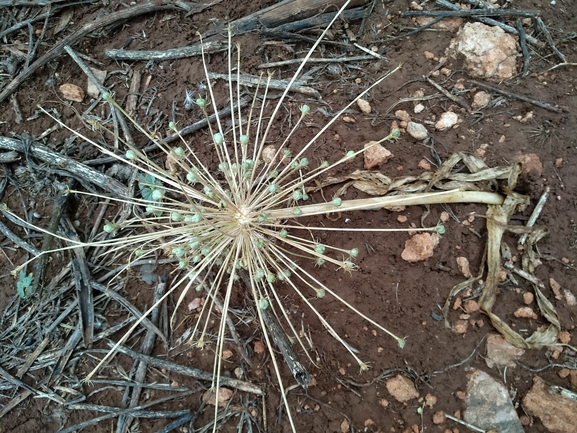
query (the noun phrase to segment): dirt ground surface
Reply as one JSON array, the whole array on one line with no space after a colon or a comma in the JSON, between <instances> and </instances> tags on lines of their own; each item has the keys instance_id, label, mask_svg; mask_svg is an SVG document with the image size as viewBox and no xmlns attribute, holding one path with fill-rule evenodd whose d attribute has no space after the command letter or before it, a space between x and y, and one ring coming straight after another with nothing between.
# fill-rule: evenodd
<instances>
[{"instance_id":1,"label":"dirt ground surface","mask_svg":"<svg viewBox=\"0 0 577 433\"><path fill-rule=\"evenodd\" d=\"M439 63L457 30L429 28L408 37L393 39L417 27L411 18L399 16L410 9L408 0L377 1L366 20L337 21L327 37L337 45L321 44L314 57L335 57L367 55L352 44L375 49L383 59L307 65L304 72L312 71L310 84L322 99L292 92L284 107L286 113L306 102L314 113L293 138L295 148L318 132L330 117L390 69L402 63L402 68L367 94L372 113L362 114L356 104L327 130L308 156L313 161L329 160L389 134L398 109L407 111L413 121L424 124L434 138L423 145L403 130L399 141L383 143L395 156L374 170L393 178L419 174L458 151L481 156L489 167L506 166L518 160L525 164L516 192L529 196L532 203L509 224L523 226L546 187L551 192L536 225L548 231L538 243L535 276L544 283L543 293L556 309L568 346L577 346L577 307L570 305L567 290L577 296L577 210L577 3L567 0L549 1L517 0L502 7L539 11L557 48L565 55L567 65L552 68L562 62L549 46L529 47L531 57L529 74L500 81L476 80L495 88L548 104L553 110L476 86L463 70L461 58ZM466 432L468 428L454 421L433 416L440 411L462 419L469 374L478 368L505 384L526 432L548 432L541 420L526 411L522 402L537 375L548 383L577 391L577 377L560 372L577 368L576 352L565 345L525 351L513 367L487 366L486 337L497 332L488 317L471 306L482 290L482 278L451 300L446 328L441 310L452 288L465 280L457 259L467 258L473 275L480 273L487 239L486 205L456 204L448 206L433 205L425 219L423 205L395 212L386 210L341 213L316 223L329 227L404 228L436 225L445 211L451 215L432 257L412 264L400 257L411 232L322 232L322 243L346 249L359 247L358 270L350 273L303 265L328 287L399 336L406 337L406 346L400 350L395 341L330 297L313 301L317 309L372 367L361 374L352 356L331 336L301 300L287 288L278 289L298 330L310 336L315 367L302 350L297 354L314 380L307 390L297 386L286 365L281 371L298 432ZM6 333L18 316L30 311L38 298L19 300L12 270L32 257L0 234L0 310L4 311L0 381L0 432L54 432L100 416L102 420L81 430L87 432L116 431L119 415L99 409L128 407L127 382L133 359L120 354L94 378L120 381L80 383L108 347L102 339L89 349L78 345L61 368L64 373L55 389L50 378L56 367L48 361L62 355L78 322L76 310L47 335L30 322L26 340L7 342ZM183 107L186 89L198 95L205 91L206 80L200 56L160 61L113 61L105 53L106 49L161 50L197 44L200 34L274 4L270 1L243 2L224 0L198 13L166 8L88 32L71 45L91 67L109 72L104 84L123 108L129 99L134 74L142 74L135 111L139 124L166 136L171 119L183 127L201 119L200 111ZM69 83L86 90L86 76L65 51L31 74L0 106L0 136L40 142L55 151L109 174L113 163L81 138L71 139L73 135L36 107L42 106L74 130L113 146L113 136L90 130L90 121L108 117L106 105L100 101L81 121L80 116L97 100L87 95L79 102L64 99L61 86ZM238 377L266 391L264 397L235 389L218 430L275 432L291 431L269 355L261 350L263 337L254 318L254 308L239 287L230 303L250 366L232 339L224 345L231 353L223 367L225 376ZM69 2L54 2L50 16L3 36L0 42L0 91L29 66L83 26L144 3L105 0L65 7ZM140 402L149 413L131 424L130 432L158 432L183 415L165 416L160 411L193 411L195 431L212 421L214 407L203 403L203 395L210 384L150 363L144 382L169 386L143 389ZM45 163L23 151L17 161L4 164L0 173L7 182L0 199L15 213L43 228L48 226L59 185L68 182L67 167ZM505 271L493 312L524 337L548 324L534 302L525 305L533 284ZM302 58L312 44L256 30L233 38L240 45L243 73L258 75L260 63ZM158 276L166 270L172 282L173 269L161 264L122 273L122 296L142 312L151 306ZM66 211L82 239L117 214L109 208L103 216L99 200L74 195ZM182 345L173 351L157 340L153 356L211 372L215 349L200 350ZM424 76L471 104L477 91L484 90L492 97L488 106L469 111L443 94L420 101L402 101L421 89L423 96L439 93ZM11 6L0 11L0 32L41 12L41 7ZM126 319L126 310L109 300L99 302L103 331ZM387 381L399 375L410 380L419 395L400 402L387 388ZM49 303L59 315L74 301L73 278L68 289L59 283L45 290L67 294ZM0 221L23 239L41 249L43 232L23 229L2 214ZM52 281L74 258L73 252L55 254L48 266L46 281ZM185 137L196 142L200 157L213 163L205 127ZM158 326L167 333L172 348L195 316L189 313L177 330L170 330L165 317ZM458 114L460 124L446 131L436 131L433 124L447 110ZM209 71L227 74L226 52L207 55ZM42 343L47 350L25 375L16 371ZM507 233L503 240L510 250L510 262L521 261L517 235ZM99 279L128 257L118 253L113 262L92 274ZM361 156L339 168L340 175L364 168ZM274 68L275 78L290 78L299 64ZM226 85L217 83L215 99L226 105ZM537 313L531 318L515 317L516 310L528 306ZM279 120L272 137L280 137L291 126ZM29 38L40 43L28 65ZM144 332L125 343L138 351ZM315 39L320 28L306 28L298 33ZM364 193L350 187L346 199L365 197ZM140 134L133 135L141 149L151 144ZM177 395L148 408L145 403L171 395ZM173 431L190 431L190 418ZM130 179L119 173L111 175L127 186ZM544 36L529 26L527 32L546 42ZM108 337L115 342L122 334L117 330ZM523 57L519 55L516 68L522 71ZM169 315L177 299L167 301ZM435 9L434 2L424 2L425 9ZM420 102L424 110L415 114L415 105ZM516 24L513 18L497 18L505 22ZM75 189L93 188L78 182Z\"/></svg>"}]
</instances>

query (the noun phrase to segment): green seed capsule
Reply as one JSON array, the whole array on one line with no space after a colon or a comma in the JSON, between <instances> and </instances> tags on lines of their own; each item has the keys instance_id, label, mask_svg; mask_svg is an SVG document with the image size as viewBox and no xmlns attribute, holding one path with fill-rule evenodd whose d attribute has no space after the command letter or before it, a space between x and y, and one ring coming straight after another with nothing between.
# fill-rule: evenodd
<instances>
[{"instance_id":1,"label":"green seed capsule","mask_svg":"<svg viewBox=\"0 0 577 433\"><path fill-rule=\"evenodd\" d=\"M248 136L243 134L243 135L240 136L240 142L243 146L244 145L248 144L249 140L249 138Z\"/></svg>"},{"instance_id":2,"label":"green seed capsule","mask_svg":"<svg viewBox=\"0 0 577 433\"><path fill-rule=\"evenodd\" d=\"M345 156L346 159L350 159L354 157L355 153L355 152L351 150L352 151L348 151Z\"/></svg>"},{"instance_id":3,"label":"green seed capsule","mask_svg":"<svg viewBox=\"0 0 577 433\"><path fill-rule=\"evenodd\" d=\"M126 151L125 155L126 159L131 160L135 159L136 157L136 153L132 150L130 149Z\"/></svg>"},{"instance_id":4,"label":"green seed capsule","mask_svg":"<svg viewBox=\"0 0 577 433\"><path fill-rule=\"evenodd\" d=\"M306 158L302 158L300 162L300 166L303 167L305 167L309 165L309 160Z\"/></svg>"},{"instance_id":5,"label":"green seed capsule","mask_svg":"<svg viewBox=\"0 0 577 433\"><path fill-rule=\"evenodd\" d=\"M197 100L196 98L196 103L200 108L204 108L206 105L206 100L202 98L198 98Z\"/></svg>"},{"instance_id":6,"label":"green seed capsule","mask_svg":"<svg viewBox=\"0 0 577 433\"><path fill-rule=\"evenodd\" d=\"M184 155L184 149L182 147L178 147L174 149L174 153L179 157L185 156Z\"/></svg>"},{"instance_id":7,"label":"green seed capsule","mask_svg":"<svg viewBox=\"0 0 577 433\"><path fill-rule=\"evenodd\" d=\"M350 252L350 256L353 258L357 258L359 253L359 250L357 248L353 248Z\"/></svg>"},{"instance_id":8,"label":"green seed capsule","mask_svg":"<svg viewBox=\"0 0 577 433\"><path fill-rule=\"evenodd\" d=\"M307 105L305 104L301 106L301 111L303 115L306 115L310 113L310 107Z\"/></svg>"},{"instance_id":9,"label":"green seed capsule","mask_svg":"<svg viewBox=\"0 0 577 433\"><path fill-rule=\"evenodd\" d=\"M134 252L135 256L137 257L141 257L144 253L145 252L141 249L136 249Z\"/></svg>"},{"instance_id":10,"label":"green seed capsule","mask_svg":"<svg viewBox=\"0 0 577 433\"><path fill-rule=\"evenodd\" d=\"M181 213L176 211L172 211L174 212L171 212L171 220L177 222L181 221L182 217Z\"/></svg>"},{"instance_id":11,"label":"green seed capsule","mask_svg":"<svg viewBox=\"0 0 577 433\"><path fill-rule=\"evenodd\" d=\"M281 229L279 232L279 236L283 238L287 238L288 234L287 230L285 229Z\"/></svg>"},{"instance_id":12,"label":"green seed capsule","mask_svg":"<svg viewBox=\"0 0 577 433\"><path fill-rule=\"evenodd\" d=\"M269 305L269 303L266 299L262 298L258 300L259 307L262 311L263 310L267 309Z\"/></svg>"},{"instance_id":13,"label":"green seed capsule","mask_svg":"<svg viewBox=\"0 0 577 433\"><path fill-rule=\"evenodd\" d=\"M298 207L293 210L293 214L296 216L300 216L302 214L302 210Z\"/></svg>"},{"instance_id":14,"label":"green seed capsule","mask_svg":"<svg viewBox=\"0 0 577 433\"><path fill-rule=\"evenodd\" d=\"M213 135L213 139L215 143L215 144L220 145L224 142L224 138L222 134L220 133L216 133Z\"/></svg>"},{"instance_id":15,"label":"green seed capsule","mask_svg":"<svg viewBox=\"0 0 577 433\"><path fill-rule=\"evenodd\" d=\"M325 246L321 244L316 244L314 250L315 248L315 252L319 254L324 254L326 249L326 247Z\"/></svg>"},{"instance_id":16,"label":"green seed capsule","mask_svg":"<svg viewBox=\"0 0 577 433\"><path fill-rule=\"evenodd\" d=\"M342 205L342 199L339 197L335 198L332 202L332 204L336 207L338 207Z\"/></svg>"},{"instance_id":17,"label":"green seed capsule","mask_svg":"<svg viewBox=\"0 0 577 433\"><path fill-rule=\"evenodd\" d=\"M329 167L329 162L327 161L323 161L320 166L320 168L325 169Z\"/></svg>"},{"instance_id":18,"label":"green seed capsule","mask_svg":"<svg viewBox=\"0 0 577 433\"><path fill-rule=\"evenodd\" d=\"M308 194L304 193L303 194L302 199L303 201L307 201L309 198Z\"/></svg>"},{"instance_id":19,"label":"green seed capsule","mask_svg":"<svg viewBox=\"0 0 577 433\"><path fill-rule=\"evenodd\" d=\"M164 191L160 189L154 189L152 192L152 197L154 201L161 201L164 196Z\"/></svg>"},{"instance_id":20,"label":"green seed capsule","mask_svg":"<svg viewBox=\"0 0 577 433\"><path fill-rule=\"evenodd\" d=\"M316 296L321 299L325 297L326 295L326 290L324 289L318 289L316 292Z\"/></svg>"},{"instance_id":21,"label":"green seed capsule","mask_svg":"<svg viewBox=\"0 0 577 433\"><path fill-rule=\"evenodd\" d=\"M326 262L326 260L324 258L320 257L316 259L316 264L318 267L323 266Z\"/></svg>"},{"instance_id":22,"label":"green seed capsule","mask_svg":"<svg viewBox=\"0 0 577 433\"><path fill-rule=\"evenodd\" d=\"M180 260L179 263L179 268L181 269L185 269L188 265L188 261L184 260Z\"/></svg>"},{"instance_id":23,"label":"green seed capsule","mask_svg":"<svg viewBox=\"0 0 577 433\"><path fill-rule=\"evenodd\" d=\"M197 213L197 214L192 215L191 222L194 223L199 223L201 222L203 218L202 215Z\"/></svg>"},{"instance_id":24,"label":"green seed capsule","mask_svg":"<svg viewBox=\"0 0 577 433\"><path fill-rule=\"evenodd\" d=\"M273 183L274 184L270 184L268 188L268 191L272 194L276 193L278 190L278 185Z\"/></svg>"},{"instance_id":25,"label":"green seed capsule","mask_svg":"<svg viewBox=\"0 0 577 433\"><path fill-rule=\"evenodd\" d=\"M270 283L274 283L276 281L276 277L275 274L271 273L270 272L267 276L267 281Z\"/></svg>"},{"instance_id":26,"label":"green seed capsule","mask_svg":"<svg viewBox=\"0 0 577 433\"><path fill-rule=\"evenodd\" d=\"M188 172L186 176L188 182L195 184L198 180L196 176L193 172Z\"/></svg>"},{"instance_id":27,"label":"green seed capsule","mask_svg":"<svg viewBox=\"0 0 577 433\"><path fill-rule=\"evenodd\" d=\"M174 130L176 130L176 123L174 121L170 121L168 125L169 129Z\"/></svg>"},{"instance_id":28,"label":"green seed capsule","mask_svg":"<svg viewBox=\"0 0 577 433\"><path fill-rule=\"evenodd\" d=\"M295 201L301 200L303 196L301 191L299 190L294 190L292 196Z\"/></svg>"},{"instance_id":29,"label":"green seed capsule","mask_svg":"<svg viewBox=\"0 0 577 433\"><path fill-rule=\"evenodd\" d=\"M185 249L182 247L177 247L172 249L172 253L176 256L180 258L182 258L185 254Z\"/></svg>"},{"instance_id":30,"label":"green seed capsule","mask_svg":"<svg viewBox=\"0 0 577 433\"><path fill-rule=\"evenodd\" d=\"M102 96L103 100L108 101L112 100L112 96L110 92L106 92L102 93Z\"/></svg>"},{"instance_id":31,"label":"green seed capsule","mask_svg":"<svg viewBox=\"0 0 577 433\"><path fill-rule=\"evenodd\" d=\"M114 232L117 227L116 224L112 223L108 223L104 225L103 229L105 232L110 234L110 233Z\"/></svg>"},{"instance_id":32,"label":"green seed capsule","mask_svg":"<svg viewBox=\"0 0 577 433\"><path fill-rule=\"evenodd\" d=\"M204 289L203 288L202 284L200 284L196 286L195 289L196 292L200 292Z\"/></svg>"}]
</instances>

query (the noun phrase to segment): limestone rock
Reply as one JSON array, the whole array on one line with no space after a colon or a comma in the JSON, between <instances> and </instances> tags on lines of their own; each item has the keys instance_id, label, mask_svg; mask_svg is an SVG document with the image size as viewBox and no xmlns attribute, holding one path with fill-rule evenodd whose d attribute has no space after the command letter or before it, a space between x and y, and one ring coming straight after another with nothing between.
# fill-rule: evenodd
<instances>
[{"instance_id":1,"label":"limestone rock","mask_svg":"<svg viewBox=\"0 0 577 433\"><path fill-rule=\"evenodd\" d=\"M370 105L369 102L363 99L358 99L357 101L357 105L362 113L364 114L368 114L371 113L371 109L372 110Z\"/></svg>"},{"instance_id":2,"label":"limestone rock","mask_svg":"<svg viewBox=\"0 0 577 433\"><path fill-rule=\"evenodd\" d=\"M411 120L410 114L407 111L403 110L398 110L396 111L395 112L395 116L402 121L410 122Z\"/></svg>"},{"instance_id":3,"label":"limestone rock","mask_svg":"<svg viewBox=\"0 0 577 433\"><path fill-rule=\"evenodd\" d=\"M577 411L577 402L557 394L551 394L549 386L541 379L535 375L533 386L522 400L524 409L532 416L539 418L547 430L551 433L570 433L575 432L575 423Z\"/></svg>"},{"instance_id":4,"label":"limestone rock","mask_svg":"<svg viewBox=\"0 0 577 433\"><path fill-rule=\"evenodd\" d=\"M487 344L486 348L487 352L487 356L485 359L486 365L490 368L497 366L498 368L507 367L513 368L517 366L515 360L520 358L525 351L512 345L504 339L501 335L495 334L490 334L487 339Z\"/></svg>"},{"instance_id":5,"label":"limestone rock","mask_svg":"<svg viewBox=\"0 0 577 433\"><path fill-rule=\"evenodd\" d=\"M496 26L492 27L481 23L466 23L452 41L445 54L454 58L464 57L464 68L473 78L487 78L498 81L512 77L516 72L516 59L517 51L515 38Z\"/></svg>"},{"instance_id":6,"label":"limestone rock","mask_svg":"<svg viewBox=\"0 0 577 433\"><path fill-rule=\"evenodd\" d=\"M428 137L428 132L425 126L419 123L413 122L408 122L406 130L409 135L410 135L417 140L421 141Z\"/></svg>"},{"instance_id":7,"label":"limestone rock","mask_svg":"<svg viewBox=\"0 0 577 433\"><path fill-rule=\"evenodd\" d=\"M487 105L490 101L490 96L487 92L483 91L478 91L480 92L475 93L471 107L474 109L478 109L483 107Z\"/></svg>"},{"instance_id":8,"label":"limestone rock","mask_svg":"<svg viewBox=\"0 0 577 433\"><path fill-rule=\"evenodd\" d=\"M398 375L393 378L386 380L386 386L387 390L394 398L400 402L406 402L412 399L415 399L419 397L419 394L415 387L414 383L410 379L402 375Z\"/></svg>"},{"instance_id":9,"label":"limestone rock","mask_svg":"<svg viewBox=\"0 0 577 433\"><path fill-rule=\"evenodd\" d=\"M73 101L78 102L82 102L85 96L84 92L78 85L67 83L60 86L59 89L64 99Z\"/></svg>"},{"instance_id":10,"label":"limestone rock","mask_svg":"<svg viewBox=\"0 0 577 433\"><path fill-rule=\"evenodd\" d=\"M448 111L442 114L439 119L435 124L435 129L442 131L449 129L458 123L460 117L456 113Z\"/></svg>"},{"instance_id":11,"label":"limestone rock","mask_svg":"<svg viewBox=\"0 0 577 433\"><path fill-rule=\"evenodd\" d=\"M417 234L413 236L405 242L405 248L401 255L402 259L411 263L425 260L433 256L434 248L438 245L440 238L438 234L434 233L424 233L420 234Z\"/></svg>"},{"instance_id":12,"label":"limestone rock","mask_svg":"<svg viewBox=\"0 0 577 433\"><path fill-rule=\"evenodd\" d=\"M365 169L371 169L380 165L386 162L393 157L393 154L387 149L381 145L373 141L365 144L364 148L366 149L364 153L364 165Z\"/></svg>"},{"instance_id":13,"label":"limestone rock","mask_svg":"<svg viewBox=\"0 0 577 433\"><path fill-rule=\"evenodd\" d=\"M514 407L506 387L483 371L475 370L471 375L467 386L466 405L466 409L463 414L465 421L487 431L493 429L501 433L525 433Z\"/></svg>"},{"instance_id":14,"label":"limestone rock","mask_svg":"<svg viewBox=\"0 0 577 433\"><path fill-rule=\"evenodd\" d=\"M88 78L87 90L87 94L95 99L99 96L100 92L96 84L89 79ZM107 71L95 69L96 68L90 68L93 73L98 81L103 84L107 76Z\"/></svg>"},{"instance_id":15,"label":"limestone rock","mask_svg":"<svg viewBox=\"0 0 577 433\"><path fill-rule=\"evenodd\" d=\"M471 275L470 269L470 265L468 259L465 257L457 257L456 260L458 268L461 273L465 278L469 278Z\"/></svg>"}]
</instances>

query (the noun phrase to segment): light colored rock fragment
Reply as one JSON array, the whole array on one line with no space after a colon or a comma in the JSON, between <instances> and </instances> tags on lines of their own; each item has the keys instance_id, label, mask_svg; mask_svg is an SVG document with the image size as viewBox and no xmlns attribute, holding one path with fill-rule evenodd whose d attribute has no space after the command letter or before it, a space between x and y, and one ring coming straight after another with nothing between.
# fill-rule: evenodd
<instances>
[{"instance_id":1,"label":"light colored rock fragment","mask_svg":"<svg viewBox=\"0 0 577 433\"><path fill-rule=\"evenodd\" d=\"M365 169L371 169L380 165L386 162L392 158L393 154L387 149L373 140L363 146L366 150L364 152L364 165Z\"/></svg>"},{"instance_id":2,"label":"light colored rock fragment","mask_svg":"<svg viewBox=\"0 0 577 433\"><path fill-rule=\"evenodd\" d=\"M524 408L528 414L539 419L548 431L552 433L575 433L577 414L577 402L569 399L557 394L550 393L550 388L540 377L535 376L533 380L533 386L525 396L522 401Z\"/></svg>"},{"instance_id":3,"label":"light colored rock fragment","mask_svg":"<svg viewBox=\"0 0 577 433\"><path fill-rule=\"evenodd\" d=\"M561 286L555 279L551 278L550 277L549 282L550 286L555 296L555 298L559 300L562 299L561 294Z\"/></svg>"},{"instance_id":4,"label":"light colored rock fragment","mask_svg":"<svg viewBox=\"0 0 577 433\"><path fill-rule=\"evenodd\" d=\"M447 30L453 32L457 31L463 23L463 18L459 17L450 17L442 20L433 25L432 28L443 30ZM421 16L415 17L414 22L420 27L421 27L431 22L434 18L430 17Z\"/></svg>"},{"instance_id":5,"label":"light colored rock fragment","mask_svg":"<svg viewBox=\"0 0 577 433\"><path fill-rule=\"evenodd\" d=\"M474 109L478 109L486 106L490 101L490 96L487 92L483 91L478 91L480 92L475 93L471 107Z\"/></svg>"},{"instance_id":6,"label":"light colored rock fragment","mask_svg":"<svg viewBox=\"0 0 577 433\"><path fill-rule=\"evenodd\" d=\"M532 308L528 307L520 307L513 313L515 317L519 318L532 319L537 319L537 315L533 310Z\"/></svg>"},{"instance_id":7,"label":"light colored rock fragment","mask_svg":"<svg viewBox=\"0 0 577 433\"><path fill-rule=\"evenodd\" d=\"M96 84L89 79L88 78L87 89L87 94L95 99L99 96L100 92ZM90 68L93 73L100 84L103 84L107 76L107 71Z\"/></svg>"},{"instance_id":8,"label":"light colored rock fragment","mask_svg":"<svg viewBox=\"0 0 577 433\"><path fill-rule=\"evenodd\" d=\"M276 163L275 154L276 156L276 149L274 145L268 145L263 148L261 155L263 160L266 164L272 164Z\"/></svg>"},{"instance_id":9,"label":"light colored rock fragment","mask_svg":"<svg viewBox=\"0 0 577 433\"><path fill-rule=\"evenodd\" d=\"M564 297L566 301L567 305L573 307L573 306L577 306L577 299L574 293L567 289L564 289L563 292Z\"/></svg>"},{"instance_id":10,"label":"light colored rock fragment","mask_svg":"<svg viewBox=\"0 0 577 433\"><path fill-rule=\"evenodd\" d=\"M425 260L433 256L434 248L438 245L440 238L438 234L434 233L424 233L420 234L417 234L413 236L405 242L405 247L401 255L402 259L411 263Z\"/></svg>"},{"instance_id":11,"label":"light colored rock fragment","mask_svg":"<svg viewBox=\"0 0 577 433\"><path fill-rule=\"evenodd\" d=\"M490 334L487 338L486 348L487 354L485 361L488 367L492 368L496 366L500 369L504 367L509 367L513 368L517 366L515 360L520 358L525 351L512 345L504 339L501 335L495 334Z\"/></svg>"},{"instance_id":12,"label":"light colored rock fragment","mask_svg":"<svg viewBox=\"0 0 577 433\"><path fill-rule=\"evenodd\" d=\"M525 432L516 412L506 387L483 371L475 370L469 377L469 381L467 387L466 404L466 408L463 415L465 421L477 427L487 431L494 429L500 433L525 433Z\"/></svg>"},{"instance_id":13,"label":"light colored rock fragment","mask_svg":"<svg viewBox=\"0 0 577 433\"><path fill-rule=\"evenodd\" d=\"M428 132L425 126L419 123L413 122L408 122L406 130L409 135L417 140L421 141L428 137Z\"/></svg>"},{"instance_id":14,"label":"light colored rock fragment","mask_svg":"<svg viewBox=\"0 0 577 433\"><path fill-rule=\"evenodd\" d=\"M418 114L424 111L425 107L424 105L419 103L420 104L415 105L414 110L415 113Z\"/></svg>"},{"instance_id":15,"label":"light colored rock fragment","mask_svg":"<svg viewBox=\"0 0 577 433\"><path fill-rule=\"evenodd\" d=\"M522 165L524 173L529 173L534 172L539 178L542 174L543 168L542 163L537 155L533 153L523 154L517 153L513 159L516 162L520 162Z\"/></svg>"},{"instance_id":16,"label":"light colored rock fragment","mask_svg":"<svg viewBox=\"0 0 577 433\"><path fill-rule=\"evenodd\" d=\"M452 112L446 112L441 115L439 119L435 124L435 129L442 131L446 130L452 127L458 123L460 117L456 113Z\"/></svg>"},{"instance_id":17,"label":"light colored rock fragment","mask_svg":"<svg viewBox=\"0 0 577 433\"><path fill-rule=\"evenodd\" d=\"M220 386L218 394L218 403L219 407L223 407L227 405L228 400L232 397L233 391L227 388L221 387ZM206 400L208 397L207 404L214 406L216 405L216 395L210 390L208 390L203 394L202 399Z\"/></svg>"},{"instance_id":18,"label":"light colored rock fragment","mask_svg":"<svg viewBox=\"0 0 577 433\"><path fill-rule=\"evenodd\" d=\"M517 52L516 41L514 37L504 32L501 28L489 26L481 23L466 23L452 41L446 51L446 55L456 58L464 58L463 68L474 78L486 78L498 81L512 77L516 72L516 60Z\"/></svg>"},{"instance_id":19,"label":"light colored rock fragment","mask_svg":"<svg viewBox=\"0 0 577 433\"><path fill-rule=\"evenodd\" d=\"M421 159L418 165L418 167L426 171L430 171L432 167L431 168L431 164L425 159Z\"/></svg>"},{"instance_id":20,"label":"light colored rock fragment","mask_svg":"<svg viewBox=\"0 0 577 433\"><path fill-rule=\"evenodd\" d=\"M402 402L406 402L412 399L415 399L419 397L419 394L414 384L410 379L402 375L398 375L393 378L388 379L386 382L386 387L388 391L397 401Z\"/></svg>"},{"instance_id":21,"label":"light colored rock fragment","mask_svg":"<svg viewBox=\"0 0 577 433\"><path fill-rule=\"evenodd\" d=\"M471 275L470 269L470 265L468 259L465 257L457 257L456 260L458 268L461 273L465 278L469 278Z\"/></svg>"},{"instance_id":22,"label":"light colored rock fragment","mask_svg":"<svg viewBox=\"0 0 577 433\"><path fill-rule=\"evenodd\" d=\"M395 116L402 121L410 122L411 120L410 114L407 111L403 110L398 110L396 111L395 112Z\"/></svg>"},{"instance_id":23,"label":"light colored rock fragment","mask_svg":"<svg viewBox=\"0 0 577 433\"><path fill-rule=\"evenodd\" d=\"M526 305L530 305L534 300L534 296L533 293L529 292L525 292L523 295L523 301Z\"/></svg>"},{"instance_id":24,"label":"light colored rock fragment","mask_svg":"<svg viewBox=\"0 0 577 433\"><path fill-rule=\"evenodd\" d=\"M60 92L61 92L64 99L73 101L78 102L82 102L85 96L84 91L78 86L74 84L69 83L65 83L59 87Z\"/></svg>"},{"instance_id":25,"label":"light colored rock fragment","mask_svg":"<svg viewBox=\"0 0 577 433\"><path fill-rule=\"evenodd\" d=\"M371 113L371 109L372 110L370 105L369 102L363 99L358 99L357 101L357 105L362 113L364 114L368 114Z\"/></svg>"}]
</instances>

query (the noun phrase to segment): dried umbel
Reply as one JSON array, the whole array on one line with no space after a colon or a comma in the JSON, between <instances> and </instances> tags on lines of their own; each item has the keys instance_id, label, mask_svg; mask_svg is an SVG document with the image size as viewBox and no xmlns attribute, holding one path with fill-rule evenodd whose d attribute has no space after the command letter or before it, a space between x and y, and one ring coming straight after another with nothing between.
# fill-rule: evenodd
<instances>
[{"instance_id":1,"label":"dried umbel","mask_svg":"<svg viewBox=\"0 0 577 433\"><path fill-rule=\"evenodd\" d=\"M226 329L225 322L234 290L247 290L254 302L266 343L288 408L275 352L262 314L273 312L297 341L306 350L284 307L278 288L280 284L291 289L310 309L330 334L340 342L364 371L368 366L315 307L310 298L323 298L328 294L377 328L394 338L402 349L405 341L349 303L334 289L326 285L302 265L304 260L311 260L318 266L331 266L347 272L354 270L358 249L353 245L325 245L314 235L325 228L308 223L306 227L298 222L301 218L329 214L338 211L358 211L396 205L468 201L499 203L502 199L497 194L454 191L413 194L352 200L335 197L315 203L309 193L315 181L336 167L352 160L367 149L350 150L330 161L314 162L308 156L312 147L342 113L398 69L389 72L350 102L312 138L293 153L290 140L312 110L308 105L302 105L292 127L275 145L276 152L272 158L262 158L263 149L270 143L272 126L277 119L290 88L290 83L269 112L269 75L263 78L248 109L241 109L240 87L235 83L234 71L240 75L240 49L236 49L237 59L233 62L234 46L229 38L228 61L230 70L228 84L232 126L227 129L219 115L211 81L203 58L208 94L195 100L187 93L186 104L196 105L207 119L212 112L217 116L214 122L208 122L210 142L206 143L218 160L215 172L198 153L199 143L192 144L180 135L176 123L167 126L181 138L178 146L169 145L133 121L135 127L156 144L166 157L166 165L157 162L136 147L127 144L124 154L120 155L83 136L104 154L114 157L138 171L136 197L111 198L132 208L132 216L121 222L107 222L102 230L112 236L105 240L78 244L71 248L108 246L108 253L125 251L129 262L164 254L176 260L175 278L169 291L143 315L148 314L168 296L176 296L178 308L191 290L207 294L190 335L190 343L202 349L210 338L207 331L212 315L218 317L213 383L217 408L222 366L222 355ZM114 354L140 324L138 319L85 380L90 379ZM324 32L313 46L292 78L292 84L323 37ZM108 92L103 98L130 119ZM375 143L397 139L400 131L394 130L390 135ZM240 281L243 274L248 276L249 286L245 287ZM222 307L215 308L214 298L222 298ZM441 231L443 227L431 227L429 231ZM338 230L350 232L356 230L344 227Z\"/></svg>"}]
</instances>

